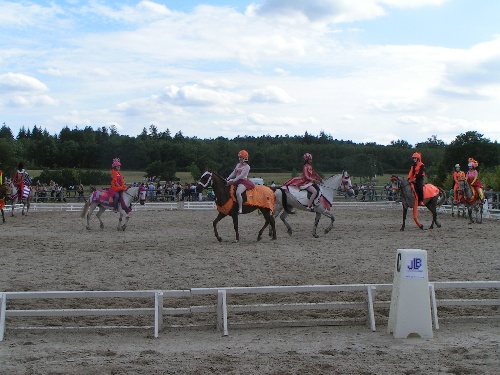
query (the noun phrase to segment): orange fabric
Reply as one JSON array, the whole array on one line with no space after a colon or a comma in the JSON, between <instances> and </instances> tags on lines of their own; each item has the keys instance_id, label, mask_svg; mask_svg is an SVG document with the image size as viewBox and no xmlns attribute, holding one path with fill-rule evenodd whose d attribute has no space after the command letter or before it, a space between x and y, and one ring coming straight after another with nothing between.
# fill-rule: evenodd
<instances>
[{"instance_id":1,"label":"orange fabric","mask_svg":"<svg viewBox=\"0 0 500 375\"><path fill-rule=\"evenodd\" d=\"M424 193L424 199L429 199L434 197L438 195L440 191L439 192L439 188L431 184L425 184L424 187L423 191Z\"/></svg>"},{"instance_id":2,"label":"orange fabric","mask_svg":"<svg viewBox=\"0 0 500 375\"><path fill-rule=\"evenodd\" d=\"M422 168L423 164L421 160L419 160L415 165L411 167L409 172L408 177L410 181L413 181L419 173L421 168ZM422 174L422 176L425 176L425 170Z\"/></svg>"},{"instance_id":3,"label":"orange fabric","mask_svg":"<svg viewBox=\"0 0 500 375\"><path fill-rule=\"evenodd\" d=\"M269 187L261 185L256 185L254 189L246 190L246 200L243 205L250 206L269 208L274 213L275 197L274 192ZM233 184L230 188L230 199L222 206L217 204L216 207L219 212L225 215L228 215L233 207L233 206L237 201L235 195L235 187Z\"/></svg>"},{"instance_id":4,"label":"orange fabric","mask_svg":"<svg viewBox=\"0 0 500 375\"><path fill-rule=\"evenodd\" d=\"M3 209L5 206L5 198L1 198L3 199L0 199L0 209ZM1 170L0 171L0 185L4 184L3 183L3 174Z\"/></svg>"},{"instance_id":5,"label":"orange fabric","mask_svg":"<svg viewBox=\"0 0 500 375\"><path fill-rule=\"evenodd\" d=\"M115 192L119 192L124 190L128 188L126 187L124 179L119 170L112 169L111 172L112 178L111 185L111 189Z\"/></svg>"}]
</instances>

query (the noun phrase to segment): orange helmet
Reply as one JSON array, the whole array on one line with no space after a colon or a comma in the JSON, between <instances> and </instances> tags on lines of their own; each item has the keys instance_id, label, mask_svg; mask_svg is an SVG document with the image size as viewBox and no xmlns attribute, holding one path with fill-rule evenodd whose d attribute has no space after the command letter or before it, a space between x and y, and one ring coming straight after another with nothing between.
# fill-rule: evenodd
<instances>
[{"instance_id":1,"label":"orange helmet","mask_svg":"<svg viewBox=\"0 0 500 375\"><path fill-rule=\"evenodd\" d=\"M413 152L412 158L416 158L420 160L421 160L421 153L417 152L415 152L414 154Z\"/></svg>"},{"instance_id":2,"label":"orange helmet","mask_svg":"<svg viewBox=\"0 0 500 375\"><path fill-rule=\"evenodd\" d=\"M249 157L249 155L247 151L245 150L240 150L238 153L238 158L242 158L246 161L248 161Z\"/></svg>"}]
</instances>

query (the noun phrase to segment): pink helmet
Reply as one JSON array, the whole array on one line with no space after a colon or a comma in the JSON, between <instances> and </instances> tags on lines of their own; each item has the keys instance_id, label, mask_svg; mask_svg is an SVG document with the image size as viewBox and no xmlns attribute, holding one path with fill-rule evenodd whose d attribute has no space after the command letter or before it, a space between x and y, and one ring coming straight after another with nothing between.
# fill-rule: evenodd
<instances>
[{"instance_id":1,"label":"pink helmet","mask_svg":"<svg viewBox=\"0 0 500 375\"><path fill-rule=\"evenodd\" d=\"M304 161L312 160L312 155L309 153L305 153L303 156Z\"/></svg>"},{"instance_id":2,"label":"pink helmet","mask_svg":"<svg viewBox=\"0 0 500 375\"><path fill-rule=\"evenodd\" d=\"M112 163L112 167L122 166L121 165L121 163L119 158L114 158Z\"/></svg>"}]
</instances>

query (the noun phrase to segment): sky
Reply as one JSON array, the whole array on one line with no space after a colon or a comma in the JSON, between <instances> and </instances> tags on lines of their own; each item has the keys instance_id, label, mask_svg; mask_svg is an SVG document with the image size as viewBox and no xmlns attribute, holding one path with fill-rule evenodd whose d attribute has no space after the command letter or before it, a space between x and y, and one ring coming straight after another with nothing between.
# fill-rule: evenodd
<instances>
[{"instance_id":1,"label":"sky","mask_svg":"<svg viewBox=\"0 0 500 375\"><path fill-rule=\"evenodd\" d=\"M500 140L500 0L209 0L180 0L0 1L0 124L6 123L16 137L20 128L31 129L36 126L56 135L66 126L72 129L115 127L120 134L135 137L153 124L158 131L205 139L221 137L295 135L326 133L335 139L386 145L402 139L413 145L433 137L448 143L467 131L476 131L491 141Z\"/></svg>"}]
</instances>

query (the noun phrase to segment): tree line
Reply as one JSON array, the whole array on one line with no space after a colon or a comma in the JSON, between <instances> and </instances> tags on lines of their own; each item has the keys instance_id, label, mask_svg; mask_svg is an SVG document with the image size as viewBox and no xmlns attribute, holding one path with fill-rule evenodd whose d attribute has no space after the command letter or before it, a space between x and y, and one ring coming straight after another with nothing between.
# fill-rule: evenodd
<instances>
[{"instance_id":1,"label":"tree line","mask_svg":"<svg viewBox=\"0 0 500 375\"><path fill-rule=\"evenodd\" d=\"M339 172L346 168L351 175L368 178L383 174L406 174L410 168L412 152L420 151L427 169L428 180L449 189L453 167L458 162L465 171L468 157L473 157L480 163L481 179L485 178L495 191L500 191L500 147L497 141L493 142L476 131L469 131L459 135L448 144L434 136L413 145L404 140L394 140L388 146L374 143L356 143L351 141L334 139L331 135L321 132L318 136L307 133L301 136L278 135L240 136L230 139L223 137L204 139L184 136L180 131L172 136L169 130L160 133L154 124L135 137L120 134L114 126L94 129L88 125L82 129L65 127L57 134L52 134L35 125L32 129L22 127L16 137L5 123L0 129L0 167L8 177L13 174L19 162L23 161L27 169L43 170L42 178L47 178L56 174L61 182L80 179L85 184L109 183L108 173L95 172L109 169L113 158L120 157L123 170L136 170L145 171L146 176L160 176L164 180L174 180L176 171L189 171L194 176L199 176L199 172L208 166L222 173L229 173L237 161L237 153L241 148L249 151L252 173L288 172L292 174L300 173L302 166L302 155L306 152L313 153L315 169L320 172Z\"/></svg>"}]
</instances>

